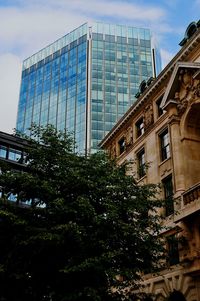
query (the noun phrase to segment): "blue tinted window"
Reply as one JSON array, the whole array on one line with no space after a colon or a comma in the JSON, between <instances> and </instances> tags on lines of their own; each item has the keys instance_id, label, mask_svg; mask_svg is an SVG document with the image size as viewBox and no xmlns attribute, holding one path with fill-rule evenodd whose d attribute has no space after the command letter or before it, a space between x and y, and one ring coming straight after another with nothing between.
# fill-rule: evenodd
<instances>
[{"instance_id":1,"label":"blue tinted window","mask_svg":"<svg viewBox=\"0 0 200 301\"><path fill-rule=\"evenodd\" d=\"M8 159L14 161L19 161L22 157L22 152L20 151L16 151L18 150L12 149L10 148L8 152Z\"/></svg>"},{"instance_id":2,"label":"blue tinted window","mask_svg":"<svg viewBox=\"0 0 200 301\"><path fill-rule=\"evenodd\" d=\"M5 146L1 146L0 144L0 157L2 158L6 158L7 152L7 148Z\"/></svg>"}]
</instances>

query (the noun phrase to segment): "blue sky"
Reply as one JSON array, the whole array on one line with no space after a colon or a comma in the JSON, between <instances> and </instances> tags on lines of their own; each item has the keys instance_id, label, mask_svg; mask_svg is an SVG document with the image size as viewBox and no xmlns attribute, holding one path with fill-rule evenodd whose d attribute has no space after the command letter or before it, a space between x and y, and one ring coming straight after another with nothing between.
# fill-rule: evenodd
<instances>
[{"instance_id":1,"label":"blue sky","mask_svg":"<svg viewBox=\"0 0 200 301\"><path fill-rule=\"evenodd\" d=\"M0 0L0 131L12 132L12 130L15 126L20 83L22 61L26 58L47 45L85 22L102 21L113 23L150 28L160 47L163 65L167 64L180 48L178 44L183 37L186 29L190 22L199 20L200 0L118 0Z\"/></svg>"}]
</instances>

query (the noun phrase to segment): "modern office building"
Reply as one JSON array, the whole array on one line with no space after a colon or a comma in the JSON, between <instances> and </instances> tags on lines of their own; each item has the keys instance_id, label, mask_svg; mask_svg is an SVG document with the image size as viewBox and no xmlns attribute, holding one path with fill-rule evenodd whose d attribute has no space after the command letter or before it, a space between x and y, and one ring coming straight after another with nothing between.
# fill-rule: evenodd
<instances>
[{"instance_id":1,"label":"modern office building","mask_svg":"<svg viewBox=\"0 0 200 301\"><path fill-rule=\"evenodd\" d=\"M25 149L28 143L26 140L20 137L0 131L0 162L3 162L10 165L10 167L16 170L18 170L16 169L22 170L25 165L26 154Z\"/></svg>"},{"instance_id":2,"label":"modern office building","mask_svg":"<svg viewBox=\"0 0 200 301\"><path fill-rule=\"evenodd\" d=\"M152 83L149 87L144 88L138 99L104 139L101 144L120 165L132 159L136 163L129 172L134 176L138 185L151 184L161 184L160 199L166 201L159 212L164 218L163 238L165 242L167 255L166 266L155 273L144 275L142 290L152 296L144 300L155 301L200 301L200 295L200 164L200 21L191 23L187 28L184 39L179 44L183 47Z\"/></svg>"},{"instance_id":3,"label":"modern office building","mask_svg":"<svg viewBox=\"0 0 200 301\"><path fill-rule=\"evenodd\" d=\"M17 136L13 135L3 132L0 131L0 171L1 173L1 168L6 165L8 165L11 170L22 171L26 169L26 153L25 148L27 147L28 143L26 140ZM8 200L14 202L16 201L16 197L13 193L9 193ZM0 198L3 196L2 187L0 187Z\"/></svg>"},{"instance_id":4,"label":"modern office building","mask_svg":"<svg viewBox=\"0 0 200 301\"><path fill-rule=\"evenodd\" d=\"M157 65L157 73L153 69L151 37L150 29L137 28L126 26L96 23L91 27L86 23L25 60L23 66L17 122L16 127L18 131L27 133L32 122L41 125L52 124L59 130L67 130L73 133L77 144L77 151L81 153L88 152L94 152L102 139L133 103L141 81L146 80L159 73L161 66ZM155 51L156 55L155 61L158 61L159 52Z\"/></svg>"}]
</instances>

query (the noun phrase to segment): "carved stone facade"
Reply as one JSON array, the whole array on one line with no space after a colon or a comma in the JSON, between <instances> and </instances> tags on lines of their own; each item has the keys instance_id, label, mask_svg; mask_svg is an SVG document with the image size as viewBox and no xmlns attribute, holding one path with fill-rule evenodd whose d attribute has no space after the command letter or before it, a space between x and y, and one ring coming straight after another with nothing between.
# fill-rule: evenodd
<instances>
[{"instance_id":1,"label":"carved stone facade","mask_svg":"<svg viewBox=\"0 0 200 301\"><path fill-rule=\"evenodd\" d=\"M126 129L125 134L125 143L126 147L128 147L132 145L133 143L133 130L132 126L130 126Z\"/></svg>"},{"instance_id":2,"label":"carved stone facade","mask_svg":"<svg viewBox=\"0 0 200 301\"><path fill-rule=\"evenodd\" d=\"M196 287L195 289L196 284L194 279L192 277L188 276L184 276L180 267L179 269L173 270L166 270L164 274L156 277L153 277L154 281L150 281L148 280L146 281L145 290L146 293L156 295L156 301L163 301L170 300L169 296L175 292L181 292L181 294L185 299L186 300L197 300L196 297ZM184 299L176 299L174 298L175 301L184 300Z\"/></svg>"},{"instance_id":3,"label":"carved stone facade","mask_svg":"<svg viewBox=\"0 0 200 301\"><path fill-rule=\"evenodd\" d=\"M162 271L156 275L144 275L143 290L152 295L152 301L200 301L200 220L199 216L200 208L200 29L199 27L193 38L185 45L157 79L144 92L124 117L104 139L101 144L104 149L109 149L113 144L117 148L112 152L112 156L116 156L119 165L125 161L134 159L142 148L145 154L145 161L150 165L144 177L138 179L139 186L145 183L161 183L163 188L160 198L165 198L165 182L171 180L173 185L174 207L174 212L166 217L166 225L171 228L162 235L169 237L173 235L177 238L178 260L175 264L170 264L168 269ZM126 146L123 153L118 152L118 142L123 135ZM162 116L158 112L158 101L162 95ZM142 121L140 125L142 134L138 137L136 128L138 120ZM137 165L134 166L133 175L137 174Z\"/></svg>"},{"instance_id":4,"label":"carved stone facade","mask_svg":"<svg viewBox=\"0 0 200 301\"><path fill-rule=\"evenodd\" d=\"M154 121L153 110L152 104L149 104L145 107L144 112L144 126L146 130L152 125Z\"/></svg>"},{"instance_id":5,"label":"carved stone facade","mask_svg":"<svg viewBox=\"0 0 200 301\"><path fill-rule=\"evenodd\" d=\"M195 78L195 75L199 78L200 73L196 74L195 73L196 70L189 70L185 68L184 68L179 71L178 77L180 84L179 91L175 92L174 98L177 102L177 106L178 114L181 115L185 112L187 108L197 101L198 102L199 101L200 93L200 79Z\"/></svg>"},{"instance_id":6,"label":"carved stone facade","mask_svg":"<svg viewBox=\"0 0 200 301\"><path fill-rule=\"evenodd\" d=\"M112 158L115 158L117 154L116 151L116 145L117 144L113 143L110 148L110 154Z\"/></svg>"}]
</instances>

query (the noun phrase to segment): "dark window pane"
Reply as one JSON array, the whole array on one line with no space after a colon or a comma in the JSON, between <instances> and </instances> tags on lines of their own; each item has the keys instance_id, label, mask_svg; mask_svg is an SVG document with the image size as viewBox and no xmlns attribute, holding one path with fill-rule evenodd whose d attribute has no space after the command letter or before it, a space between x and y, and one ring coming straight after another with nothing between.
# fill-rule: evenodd
<instances>
[{"instance_id":1,"label":"dark window pane","mask_svg":"<svg viewBox=\"0 0 200 301\"><path fill-rule=\"evenodd\" d=\"M129 44L134 45L138 45L138 39L133 38L129 38L128 41Z\"/></svg>"},{"instance_id":2,"label":"dark window pane","mask_svg":"<svg viewBox=\"0 0 200 301\"><path fill-rule=\"evenodd\" d=\"M163 114L163 110L160 105L161 105L162 100L163 96L161 97L156 101L157 109L157 115L158 117L162 115Z\"/></svg>"},{"instance_id":3,"label":"dark window pane","mask_svg":"<svg viewBox=\"0 0 200 301\"><path fill-rule=\"evenodd\" d=\"M92 39L95 40L103 40L103 34L97 33L92 33Z\"/></svg>"},{"instance_id":4,"label":"dark window pane","mask_svg":"<svg viewBox=\"0 0 200 301\"><path fill-rule=\"evenodd\" d=\"M111 42L115 42L115 36L113 35L109 35L105 34L105 41Z\"/></svg>"},{"instance_id":5,"label":"dark window pane","mask_svg":"<svg viewBox=\"0 0 200 301\"><path fill-rule=\"evenodd\" d=\"M127 43L127 39L124 37L117 36L117 42L123 44Z\"/></svg>"},{"instance_id":6,"label":"dark window pane","mask_svg":"<svg viewBox=\"0 0 200 301\"><path fill-rule=\"evenodd\" d=\"M141 118L136 124L136 133L137 137L141 136L144 132L144 125L143 118Z\"/></svg>"},{"instance_id":7,"label":"dark window pane","mask_svg":"<svg viewBox=\"0 0 200 301\"><path fill-rule=\"evenodd\" d=\"M139 178L141 178L146 174L145 161L145 152L143 148L137 155L138 165L138 172Z\"/></svg>"},{"instance_id":8,"label":"dark window pane","mask_svg":"<svg viewBox=\"0 0 200 301\"><path fill-rule=\"evenodd\" d=\"M161 149L161 160L164 161L164 160L169 158L170 156L170 151L169 136L168 130L166 130L160 135Z\"/></svg>"},{"instance_id":9,"label":"dark window pane","mask_svg":"<svg viewBox=\"0 0 200 301\"><path fill-rule=\"evenodd\" d=\"M122 154L125 150L125 141L124 137L120 139L118 143L119 147L119 154Z\"/></svg>"},{"instance_id":10,"label":"dark window pane","mask_svg":"<svg viewBox=\"0 0 200 301\"><path fill-rule=\"evenodd\" d=\"M174 265L179 263L179 256L178 245L178 241L175 235L172 235L167 238L168 250L168 261L170 265Z\"/></svg>"},{"instance_id":11,"label":"dark window pane","mask_svg":"<svg viewBox=\"0 0 200 301\"><path fill-rule=\"evenodd\" d=\"M168 216L174 213L174 209L173 196L173 190L172 177L170 176L163 180L164 195L165 201L165 215Z\"/></svg>"}]
</instances>

